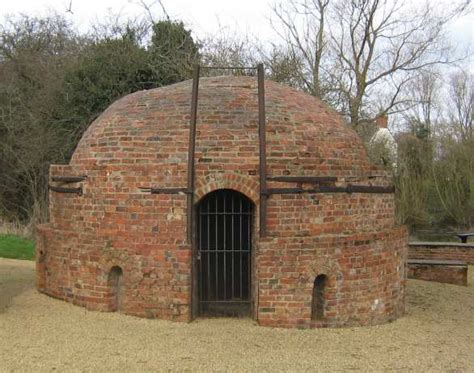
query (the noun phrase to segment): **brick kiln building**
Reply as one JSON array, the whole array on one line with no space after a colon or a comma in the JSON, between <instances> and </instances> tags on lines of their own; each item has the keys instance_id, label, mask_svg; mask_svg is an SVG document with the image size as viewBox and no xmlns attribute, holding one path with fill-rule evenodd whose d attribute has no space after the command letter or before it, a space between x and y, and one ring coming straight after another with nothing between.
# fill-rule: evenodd
<instances>
[{"instance_id":1,"label":"brick kiln building","mask_svg":"<svg viewBox=\"0 0 474 373\"><path fill-rule=\"evenodd\" d=\"M50 223L38 227L37 286L41 292L93 310L112 311L143 317L188 321L200 315L250 315L262 325L286 327L324 327L377 324L398 318L404 311L406 230L395 223L393 189L386 174L368 161L362 142L337 113L315 98L282 85L253 77L229 77L201 78L198 73L193 80L166 87L133 93L112 104L87 130L68 165L52 165L50 172Z\"/></svg>"}]
</instances>

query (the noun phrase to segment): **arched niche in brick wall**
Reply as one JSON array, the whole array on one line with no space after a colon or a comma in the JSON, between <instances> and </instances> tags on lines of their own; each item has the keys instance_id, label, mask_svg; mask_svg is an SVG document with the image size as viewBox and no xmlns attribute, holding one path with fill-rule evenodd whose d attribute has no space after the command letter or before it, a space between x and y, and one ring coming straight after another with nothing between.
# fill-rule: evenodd
<instances>
[{"instance_id":1,"label":"arched niche in brick wall","mask_svg":"<svg viewBox=\"0 0 474 373\"><path fill-rule=\"evenodd\" d=\"M324 318L326 301L325 296L327 277L325 274L319 274L314 280L312 297L312 301L311 320L321 320Z\"/></svg>"},{"instance_id":2,"label":"arched niche in brick wall","mask_svg":"<svg viewBox=\"0 0 474 373\"><path fill-rule=\"evenodd\" d=\"M112 312L121 311L123 306L124 287L123 286L123 271L121 267L117 266L113 266L110 270L107 283L109 290L109 310Z\"/></svg>"}]
</instances>

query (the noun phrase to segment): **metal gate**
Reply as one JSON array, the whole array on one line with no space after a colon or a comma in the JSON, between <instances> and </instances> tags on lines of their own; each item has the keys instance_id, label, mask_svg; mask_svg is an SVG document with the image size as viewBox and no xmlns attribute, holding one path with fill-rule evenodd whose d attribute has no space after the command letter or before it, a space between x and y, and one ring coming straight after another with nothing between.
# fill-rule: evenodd
<instances>
[{"instance_id":1,"label":"metal gate","mask_svg":"<svg viewBox=\"0 0 474 373\"><path fill-rule=\"evenodd\" d=\"M251 283L251 259L253 203L241 193L227 189L222 189L208 194L198 205L197 218L197 240L199 263L199 272L198 276L199 286L199 314L204 315L237 316L250 315Z\"/></svg>"}]
</instances>

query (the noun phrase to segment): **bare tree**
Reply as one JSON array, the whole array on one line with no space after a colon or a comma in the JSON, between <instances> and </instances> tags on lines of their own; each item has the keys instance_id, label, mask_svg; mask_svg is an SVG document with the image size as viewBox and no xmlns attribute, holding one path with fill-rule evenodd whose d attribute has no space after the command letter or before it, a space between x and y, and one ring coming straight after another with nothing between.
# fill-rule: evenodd
<instances>
[{"instance_id":1,"label":"bare tree","mask_svg":"<svg viewBox=\"0 0 474 373\"><path fill-rule=\"evenodd\" d=\"M255 67L261 60L262 55L256 41L251 39L250 35L244 34L239 34L230 28L226 27L220 26L218 32L212 35L206 37L200 41L201 63L206 66L221 67ZM255 72L249 69L237 69L233 70L223 69L212 69L202 72L208 76L226 75L230 74L235 75L253 75Z\"/></svg>"},{"instance_id":2,"label":"bare tree","mask_svg":"<svg viewBox=\"0 0 474 373\"><path fill-rule=\"evenodd\" d=\"M323 59L326 48L326 32L325 32L327 12L330 0L291 0L284 3L275 4L272 9L276 18L272 22L274 28L286 44L288 49L287 60L295 62L302 62L299 71L299 79L302 83L302 88L314 96L322 98L325 92L323 85L324 79L322 78L323 70Z\"/></svg>"},{"instance_id":3,"label":"bare tree","mask_svg":"<svg viewBox=\"0 0 474 373\"><path fill-rule=\"evenodd\" d=\"M267 68L267 77L271 80L299 89L305 89L305 82L304 77L301 73L304 69L304 61L285 46L277 45L273 45L271 49L265 48L260 48L260 58Z\"/></svg>"},{"instance_id":4,"label":"bare tree","mask_svg":"<svg viewBox=\"0 0 474 373\"><path fill-rule=\"evenodd\" d=\"M62 114L58 99L61 95L64 82L63 78L67 68L73 65L81 49L83 41L64 18L56 14L41 18L23 16L7 18L0 28L0 190L0 209L12 217L42 221L45 217L47 192L48 161L65 161L69 141L70 131L59 118Z\"/></svg>"},{"instance_id":5,"label":"bare tree","mask_svg":"<svg viewBox=\"0 0 474 373\"><path fill-rule=\"evenodd\" d=\"M288 45L293 54L300 56L304 61L305 70L301 72L305 79L305 89L314 95L322 97L334 105L348 116L352 125L356 127L360 122L377 116L404 110L410 99L406 94L410 84L419 72L436 65L452 63L455 58L452 50L444 41L446 26L451 19L464 12L469 4L467 0L454 4L435 7L433 3L428 2L422 6L403 0L300 0L292 0L286 5L273 6L273 10L282 29L277 29Z\"/></svg>"},{"instance_id":6,"label":"bare tree","mask_svg":"<svg viewBox=\"0 0 474 373\"><path fill-rule=\"evenodd\" d=\"M305 85L301 80L301 72L303 69L303 62L288 49L286 45L280 45L278 44L269 46L261 44L247 35L240 35L225 27L221 27L218 33L201 40L201 63L207 66L238 67L254 67L259 63L264 63L266 71L266 77L271 80L279 82L297 88L301 88ZM235 69L230 71L226 69L213 69L205 72L206 75L225 75L230 73L233 75L254 75L256 71L249 69Z\"/></svg>"},{"instance_id":7,"label":"bare tree","mask_svg":"<svg viewBox=\"0 0 474 373\"><path fill-rule=\"evenodd\" d=\"M429 69L420 72L410 83L407 88L407 95L410 99L404 107L406 109L402 114L404 121L411 133L419 138L427 138L431 136L437 124L437 120L441 115L441 96L442 80L439 72L434 69Z\"/></svg>"},{"instance_id":8,"label":"bare tree","mask_svg":"<svg viewBox=\"0 0 474 373\"><path fill-rule=\"evenodd\" d=\"M147 16L150 23L153 24L157 22L157 20L153 13L153 12L152 8L157 4L159 5L166 19L166 20L170 21L170 17L162 1L160 0L154 0L150 2L149 1L141 0L129 0L130 3L135 4L143 8Z\"/></svg>"},{"instance_id":9,"label":"bare tree","mask_svg":"<svg viewBox=\"0 0 474 373\"><path fill-rule=\"evenodd\" d=\"M331 31L332 46L337 60L336 68L331 70L335 72L340 82L340 87L345 93L348 103L348 112L352 125L357 126L363 114L370 115L397 111L407 99L405 93L408 85L418 73L429 67L453 62L452 50L444 41L445 28L448 22L465 9L465 3L455 7L451 10L443 9L441 14L437 14L429 2L421 7L415 7L402 0L362 0L349 2L339 1L334 8L333 19L335 26ZM376 108L375 114L372 108Z\"/></svg>"},{"instance_id":10,"label":"bare tree","mask_svg":"<svg viewBox=\"0 0 474 373\"><path fill-rule=\"evenodd\" d=\"M90 27L89 35L93 42L99 42L105 40L120 39L133 37L138 42L144 46L150 40L152 31L153 24L149 20L142 16L139 16L135 18L125 17L122 13L118 12L119 13L110 12L104 17L93 22Z\"/></svg>"},{"instance_id":11,"label":"bare tree","mask_svg":"<svg viewBox=\"0 0 474 373\"><path fill-rule=\"evenodd\" d=\"M466 140L472 138L474 134L473 126L474 108L474 76L466 71L459 71L451 75L449 83L449 102L450 102L448 110L450 121L456 130L462 140Z\"/></svg>"}]
</instances>

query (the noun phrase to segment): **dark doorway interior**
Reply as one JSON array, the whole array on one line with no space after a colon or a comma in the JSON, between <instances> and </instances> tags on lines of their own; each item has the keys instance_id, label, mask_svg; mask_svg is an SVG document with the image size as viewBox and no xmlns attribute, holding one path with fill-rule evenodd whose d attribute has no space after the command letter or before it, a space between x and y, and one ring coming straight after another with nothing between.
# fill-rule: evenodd
<instances>
[{"instance_id":1,"label":"dark doorway interior","mask_svg":"<svg viewBox=\"0 0 474 373\"><path fill-rule=\"evenodd\" d=\"M251 311L251 264L252 224L253 204L247 197L240 193L229 189L222 189L209 194L198 204L197 235L197 243L200 260L198 264L199 272L198 276L199 296L199 314L207 316L249 316Z\"/></svg>"},{"instance_id":2,"label":"dark doorway interior","mask_svg":"<svg viewBox=\"0 0 474 373\"><path fill-rule=\"evenodd\" d=\"M113 312L122 310L123 302L123 273L122 269L118 266L113 266L109 273L108 279L108 283L110 294L110 311Z\"/></svg>"},{"instance_id":3,"label":"dark doorway interior","mask_svg":"<svg viewBox=\"0 0 474 373\"><path fill-rule=\"evenodd\" d=\"M321 320L324 318L325 304L325 288L327 280L327 276L323 274L319 274L315 279L313 288L312 307L312 317L311 315L312 320Z\"/></svg>"}]
</instances>

